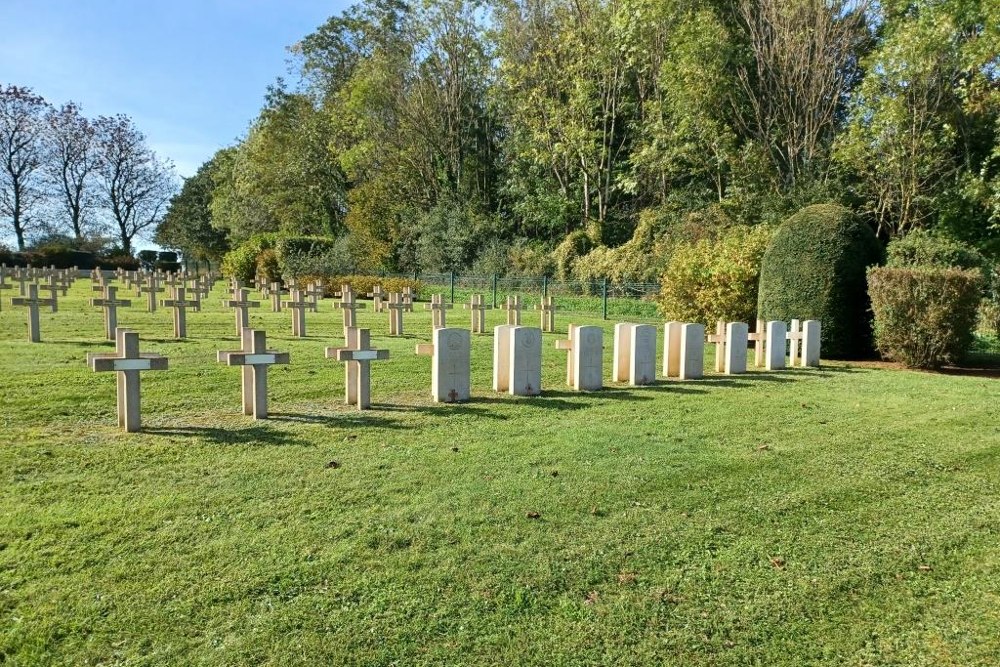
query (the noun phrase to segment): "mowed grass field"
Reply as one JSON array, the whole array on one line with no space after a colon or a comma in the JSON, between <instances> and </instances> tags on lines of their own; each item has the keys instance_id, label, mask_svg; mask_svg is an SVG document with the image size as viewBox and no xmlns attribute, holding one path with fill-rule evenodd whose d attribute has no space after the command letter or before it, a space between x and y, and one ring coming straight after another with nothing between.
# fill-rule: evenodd
<instances>
[{"instance_id":1,"label":"mowed grass field","mask_svg":"<svg viewBox=\"0 0 1000 667\"><path fill-rule=\"evenodd\" d=\"M239 370L215 363L215 350L238 348L232 315L221 307L221 283L202 313L188 314L189 341L172 341L169 310L148 314L139 298L119 321L141 333L143 350L169 356L170 371L143 373L143 434L116 431L114 375L88 371L85 352L104 351L101 310L89 307L90 281L79 280L54 314L42 314L42 345L26 343L25 310L4 304L0 322L0 664L31 665L996 665L1000 660L1000 385L995 379L873 369L826 362L823 368L703 379L579 395L565 389L565 356L544 336L543 398L511 398L491 392L492 336L473 337L473 401L457 407L429 402L429 359L413 355L414 344L430 339L430 314L406 314L406 338L387 338L387 317L364 310L358 319L392 358L372 365L374 409L362 414L343 405L344 367L324 358L324 346L341 344L340 315L327 300L308 320L309 339L292 339L289 314L271 314L266 303L251 316L275 349L291 352L292 364L270 372L271 420L257 423L241 415ZM560 312L557 329L597 321ZM606 322L606 378L609 374L613 322ZM448 323L468 327L468 313L454 309Z\"/></svg>"}]
</instances>

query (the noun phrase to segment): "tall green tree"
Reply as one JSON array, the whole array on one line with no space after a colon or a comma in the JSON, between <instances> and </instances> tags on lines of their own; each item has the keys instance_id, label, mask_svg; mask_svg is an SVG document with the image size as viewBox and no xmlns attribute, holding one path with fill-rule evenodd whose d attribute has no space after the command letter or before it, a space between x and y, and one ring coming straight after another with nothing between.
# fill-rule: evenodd
<instances>
[{"instance_id":1,"label":"tall green tree","mask_svg":"<svg viewBox=\"0 0 1000 667\"><path fill-rule=\"evenodd\" d=\"M222 162L237 149L227 148L219 151L199 168L196 174L186 179L179 193L171 199L166 213L156 229L155 240L160 246L181 252L186 259L198 261L218 261L230 247L227 231L214 226L211 213L213 193L215 189L215 178Z\"/></svg>"}]
</instances>

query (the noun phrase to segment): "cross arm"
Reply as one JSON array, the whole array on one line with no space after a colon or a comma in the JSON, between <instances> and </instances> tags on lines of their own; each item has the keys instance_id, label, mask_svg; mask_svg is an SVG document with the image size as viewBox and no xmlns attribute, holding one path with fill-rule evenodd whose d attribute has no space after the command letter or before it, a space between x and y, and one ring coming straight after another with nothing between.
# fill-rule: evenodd
<instances>
[{"instance_id":1,"label":"cross arm","mask_svg":"<svg viewBox=\"0 0 1000 667\"><path fill-rule=\"evenodd\" d=\"M336 355L337 360L342 362L351 361L363 361L384 360L389 358L389 350L380 349L378 350L357 350L338 348Z\"/></svg>"},{"instance_id":2,"label":"cross arm","mask_svg":"<svg viewBox=\"0 0 1000 667\"><path fill-rule=\"evenodd\" d=\"M87 362L92 371L99 372L137 370L168 370L168 359L159 355L150 353L143 353L137 358L125 358L111 354L87 354Z\"/></svg>"}]
</instances>

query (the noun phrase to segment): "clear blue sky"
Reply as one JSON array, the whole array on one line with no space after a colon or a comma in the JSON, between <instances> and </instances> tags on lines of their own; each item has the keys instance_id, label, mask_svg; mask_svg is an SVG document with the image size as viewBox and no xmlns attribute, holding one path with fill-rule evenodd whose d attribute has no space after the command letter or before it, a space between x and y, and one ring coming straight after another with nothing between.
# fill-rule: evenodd
<instances>
[{"instance_id":1,"label":"clear blue sky","mask_svg":"<svg viewBox=\"0 0 1000 667\"><path fill-rule=\"evenodd\" d=\"M69 0L0 0L0 82L30 87L56 105L71 100L81 105L88 116L124 113L132 117L156 151L174 162L180 175L189 176L218 149L242 136L260 108L267 85L280 75L293 84L298 78L288 73L288 47L351 4L351 0Z\"/></svg>"}]
</instances>

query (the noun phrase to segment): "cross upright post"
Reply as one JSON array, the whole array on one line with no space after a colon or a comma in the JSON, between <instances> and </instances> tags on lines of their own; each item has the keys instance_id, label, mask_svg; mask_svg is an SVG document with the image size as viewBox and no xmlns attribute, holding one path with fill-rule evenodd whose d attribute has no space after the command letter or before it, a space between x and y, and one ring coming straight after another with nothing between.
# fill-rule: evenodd
<instances>
[{"instance_id":1,"label":"cross upright post","mask_svg":"<svg viewBox=\"0 0 1000 667\"><path fill-rule=\"evenodd\" d=\"M158 293L164 291L159 285L159 279L156 273L150 273L147 278L146 284L139 287L139 292L147 294L147 308L148 312L155 312L156 308Z\"/></svg>"},{"instance_id":2,"label":"cross upright post","mask_svg":"<svg viewBox=\"0 0 1000 667\"><path fill-rule=\"evenodd\" d=\"M356 301L353 292L350 291L349 286L345 285L340 294L340 301L334 302L333 307L337 310L341 310L343 314L343 325L346 339L348 329L352 327L356 327L356 310L360 308L364 309L365 305Z\"/></svg>"},{"instance_id":3,"label":"cross upright post","mask_svg":"<svg viewBox=\"0 0 1000 667\"><path fill-rule=\"evenodd\" d=\"M318 310L319 301L325 296L325 287L322 281L318 280L310 283L304 293L311 299L313 312Z\"/></svg>"},{"instance_id":4,"label":"cross upright post","mask_svg":"<svg viewBox=\"0 0 1000 667\"><path fill-rule=\"evenodd\" d=\"M433 329L440 329L446 327L446 310L453 308L452 304L443 302L442 294L434 294L431 298L431 303L425 305L425 309L432 311L432 325Z\"/></svg>"},{"instance_id":5,"label":"cross upright post","mask_svg":"<svg viewBox=\"0 0 1000 667\"><path fill-rule=\"evenodd\" d=\"M117 318L117 307L131 307L131 300L127 299L119 299L117 295L117 287L110 285L106 285L103 289L103 297L99 298L94 298L90 300L91 306L103 308L104 312L105 337L109 340L116 340Z\"/></svg>"},{"instance_id":6,"label":"cross upright post","mask_svg":"<svg viewBox=\"0 0 1000 667\"><path fill-rule=\"evenodd\" d=\"M29 309L27 310L28 336L30 342L40 342L40 330L39 307L46 305L51 305L51 299L40 299L38 295L38 286L35 284L28 284L28 297L16 297L11 299L12 306L25 306Z\"/></svg>"},{"instance_id":7,"label":"cross upright post","mask_svg":"<svg viewBox=\"0 0 1000 667\"><path fill-rule=\"evenodd\" d=\"M406 307L405 310L408 312L412 312L415 298L413 288L409 286L405 286L402 290L402 301Z\"/></svg>"},{"instance_id":8,"label":"cross upright post","mask_svg":"<svg viewBox=\"0 0 1000 667\"><path fill-rule=\"evenodd\" d=\"M521 326L521 315L522 303L519 295L508 296L501 309L506 311L507 321L507 325L517 326Z\"/></svg>"},{"instance_id":9,"label":"cross upright post","mask_svg":"<svg viewBox=\"0 0 1000 667\"><path fill-rule=\"evenodd\" d=\"M241 366L242 392L242 406L243 414L253 416L256 420L266 419L268 415L267 396L267 370L269 365L278 364L289 364L290 354L266 349L266 331L245 328L241 333L241 349L236 351L218 351L217 356L218 361L229 366Z\"/></svg>"},{"instance_id":10,"label":"cross upright post","mask_svg":"<svg viewBox=\"0 0 1000 667\"><path fill-rule=\"evenodd\" d=\"M543 296L539 305L535 309L540 311L541 315L541 328L543 332L551 333L555 331L554 320L554 314L557 309L552 296Z\"/></svg>"},{"instance_id":11,"label":"cross upright post","mask_svg":"<svg viewBox=\"0 0 1000 667\"><path fill-rule=\"evenodd\" d=\"M147 370L168 370L168 359L157 354L139 353L139 334L119 327L115 332L116 354L88 354L87 362L93 372L117 372L117 406L118 426L128 432L136 432L141 429L140 390L140 372Z\"/></svg>"},{"instance_id":12,"label":"cross upright post","mask_svg":"<svg viewBox=\"0 0 1000 667\"><path fill-rule=\"evenodd\" d=\"M384 291L381 285L375 285L370 293L367 293L365 296L373 299L373 312L378 313L383 312L383 300L387 295Z\"/></svg>"},{"instance_id":13,"label":"cross upright post","mask_svg":"<svg viewBox=\"0 0 1000 667\"><path fill-rule=\"evenodd\" d=\"M788 330L786 334L786 338L789 342L789 367L794 368L799 364L802 337L802 332L799 319L792 319Z\"/></svg>"},{"instance_id":14,"label":"cross upright post","mask_svg":"<svg viewBox=\"0 0 1000 667\"><path fill-rule=\"evenodd\" d=\"M755 331L748 334L748 341L754 343L754 366L758 368L765 366L765 348L767 336L766 331L766 321L757 318Z\"/></svg>"},{"instance_id":15,"label":"cross upright post","mask_svg":"<svg viewBox=\"0 0 1000 667\"><path fill-rule=\"evenodd\" d=\"M234 309L235 321L237 335L242 335L242 330L249 327L249 308L259 308L260 303L256 301L250 301L248 290L242 287L234 290L232 294L233 298L224 302L224 305Z\"/></svg>"},{"instance_id":16,"label":"cross upright post","mask_svg":"<svg viewBox=\"0 0 1000 667\"><path fill-rule=\"evenodd\" d=\"M403 313L406 309L406 305L403 301L402 295L398 293L390 293L388 302L385 306L389 314L389 336L403 336Z\"/></svg>"},{"instance_id":17,"label":"cross upright post","mask_svg":"<svg viewBox=\"0 0 1000 667\"><path fill-rule=\"evenodd\" d=\"M290 300L283 302L283 307L292 311L292 335L301 338L306 337L306 321L305 314L306 310L312 307L311 301L307 301L301 291L297 289L290 289Z\"/></svg>"},{"instance_id":18,"label":"cross upright post","mask_svg":"<svg viewBox=\"0 0 1000 667\"><path fill-rule=\"evenodd\" d=\"M58 297L57 293L61 290L57 277L53 272L48 277L48 283L43 285L39 285L39 289L48 291L50 295L48 299L50 307L50 311L54 313L57 312Z\"/></svg>"},{"instance_id":19,"label":"cross upright post","mask_svg":"<svg viewBox=\"0 0 1000 667\"><path fill-rule=\"evenodd\" d=\"M727 340L727 336L726 323L722 320L718 320L715 333L707 336L707 342L715 345L715 371L719 373L724 372L725 366L725 352Z\"/></svg>"},{"instance_id":20,"label":"cross upright post","mask_svg":"<svg viewBox=\"0 0 1000 667\"><path fill-rule=\"evenodd\" d=\"M281 297L289 292L284 289L281 281L275 281L270 284L268 293L271 303L272 312L276 313L281 312L282 305Z\"/></svg>"},{"instance_id":21,"label":"cross upright post","mask_svg":"<svg viewBox=\"0 0 1000 667\"><path fill-rule=\"evenodd\" d=\"M200 311L200 300L195 292L194 298L188 298L185 287L181 286L177 286L173 288L173 297L170 299L162 300L160 304L173 309L173 325L174 337L180 339L187 338L186 331L186 309L191 308L196 311Z\"/></svg>"},{"instance_id":22,"label":"cross upright post","mask_svg":"<svg viewBox=\"0 0 1000 667\"><path fill-rule=\"evenodd\" d=\"M464 305L465 309L471 311L471 331L474 333L485 333L485 318L484 314L486 310L492 309L492 307L485 304L482 294L473 294L470 299L470 303Z\"/></svg>"},{"instance_id":23,"label":"cross upright post","mask_svg":"<svg viewBox=\"0 0 1000 667\"><path fill-rule=\"evenodd\" d=\"M326 357L345 363L345 405L356 405L360 411L370 408L370 361L389 359L389 351L382 349L372 349L370 345L370 330L352 327L347 330L346 347L335 347L326 349Z\"/></svg>"}]
</instances>

